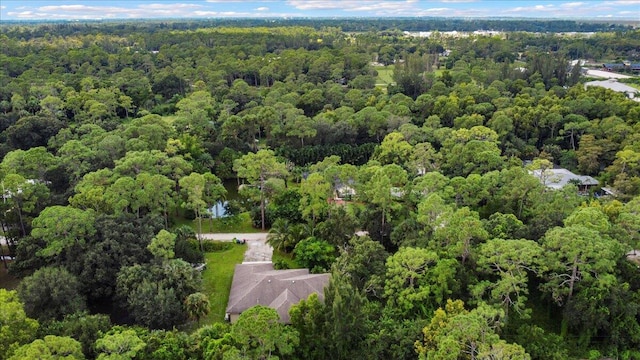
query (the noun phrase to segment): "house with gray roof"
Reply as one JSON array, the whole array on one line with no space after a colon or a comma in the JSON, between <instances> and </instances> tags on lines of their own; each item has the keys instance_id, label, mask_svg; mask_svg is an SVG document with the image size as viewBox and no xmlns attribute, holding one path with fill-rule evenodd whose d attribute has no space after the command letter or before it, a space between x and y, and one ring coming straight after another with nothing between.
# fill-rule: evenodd
<instances>
[{"instance_id":1,"label":"house with gray roof","mask_svg":"<svg viewBox=\"0 0 640 360\"><path fill-rule=\"evenodd\" d=\"M316 293L322 302L324 299L324 289L328 284L331 274L310 274L308 269L274 270L273 263L245 263L236 265L226 312L226 317L230 322L234 323L242 312L256 305L263 305L274 309L279 313L281 323L290 323L289 310L293 304L297 304L300 300L307 299L311 294Z\"/></svg>"},{"instance_id":2,"label":"house with gray roof","mask_svg":"<svg viewBox=\"0 0 640 360\"><path fill-rule=\"evenodd\" d=\"M578 193L582 195L588 195L591 188L598 186L599 181L590 176L575 174L568 170L563 168L552 168L550 169L542 170L538 169L530 172L539 179L547 188L556 189L560 189L570 183L575 184L578 188Z\"/></svg>"},{"instance_id":3,"label":"house with gray roof","mask_svg":"<svg viewBox=\"0 0 640 360\"><path fill-rule=\"evenodd\" d=\"M627 97L636 101L640 100L636 96L639 90L626 84L620 83L615 79L606 79L608 80L593 81L585 83L585 88L590 86L594 86L606 88L614 91L624 93Z\"/></svg>"}]
</instances>

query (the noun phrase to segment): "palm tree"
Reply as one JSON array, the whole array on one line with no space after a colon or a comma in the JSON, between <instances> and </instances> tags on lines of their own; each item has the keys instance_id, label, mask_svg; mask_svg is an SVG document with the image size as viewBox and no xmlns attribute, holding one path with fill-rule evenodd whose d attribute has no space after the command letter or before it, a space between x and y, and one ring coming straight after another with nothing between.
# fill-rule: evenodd
<instances>
[{"instance_id":1,"label":"palm tree","mask_svg":"<svg viewBox=\"0 0 640 360\"><path fill-rule=\"evenodd\" d=\"M281 251L286 252L286 250L290 245L293 241L292 231L294 227L287 219L279 218L274 221L271 228L268 233L267 238L267 243L273 247L277 251Z\"/></svg>"},{"instance_id":2,"label":"palm tree","mask_svg":"<svg viewBox=\"0 0 640 360\"><path fill-rule=\"evenodd\" d=\"M210 310L210 303L208 298L205 294L198 292L188 295L185 301L185 309L189 317L196 320L199 323L200 318L207 315Z\"/></svg>"}]
</instances>

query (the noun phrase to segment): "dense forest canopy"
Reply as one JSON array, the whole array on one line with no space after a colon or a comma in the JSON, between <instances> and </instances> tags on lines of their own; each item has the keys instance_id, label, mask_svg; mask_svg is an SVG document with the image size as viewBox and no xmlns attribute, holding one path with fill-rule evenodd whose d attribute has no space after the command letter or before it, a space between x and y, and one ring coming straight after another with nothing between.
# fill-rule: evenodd
<instances>
[{"instance_id":1,"label":"dense forest canopy","mask_svg":"<svg viewBox=\"0 0 640 360\"><path fill-rule=\"evenodd\" d=\"M109 27L111 31L125 35L127 31L153 31L166 29L177 30L191 30L206 27L224 26L239 27L250 27L263 26L270 27L293 26L309 26L319 29L326 27L338 27L347 32L361 32L390 30L417 31L473 31L487 29L505 31L547 32L598 32L628 30L633 28L633 24L613 23L608 21L586 20L542 20L520 19L472 19L425 17L414 18L398 17L386 17L382 18L357 18L339 19L319 18L313 19L297 18L223 19L225 18L191 20L177 19L136 21L116 20L105 19L92 21L88 20L81 22L64 20L54 21L4 21L5 25L15 28L3 31L31 33L35 36L41 36L48 32L55 32L61 35L71 35L75 33L104 32L105 27ZM21 25L28 25L29 29L21 28Z\"/></svg>"},{"instance_id":2,"label":"dense forest canopy","mask_svg":"<svg viewBox=\"0 0 640 360\"><path fill-rule=\"evenodd\" d=\"M606 62L640 62L640 31L627 26L569 21L425 19L211 20L196 21L3 23L0 27L0 170L3 195L0 212L11 274L21 279L16 291L0 290L0 359L22 359L63 354L72 358L175 359L199 358L370 359L571 359L612 357L640 360L640 275L634 249L640 250L640 104L623 93L589 85L577 59L599 68ZM226 198L230 182L241 187L237 199L228 198L227 211L248 216L256 228L269 229L269 243L297 265L333 275L322 302L314 295L290 309L291 325L281 325L274 310L258 306L243 313L236 324L202 322L217 295L204 293L201 275L191 264L204 262L203 250L216 246L199 241L210 207ZM575 179L559 189L551 189L558 166L599 182L597 187ZM626 84L639 87L638 73L628 68ZM436 30L428 38L404 33ZM463 33L482 29L500 30L496 33ZM353 236L360 229L369 235Z\"/></svg>"}]
</instances>

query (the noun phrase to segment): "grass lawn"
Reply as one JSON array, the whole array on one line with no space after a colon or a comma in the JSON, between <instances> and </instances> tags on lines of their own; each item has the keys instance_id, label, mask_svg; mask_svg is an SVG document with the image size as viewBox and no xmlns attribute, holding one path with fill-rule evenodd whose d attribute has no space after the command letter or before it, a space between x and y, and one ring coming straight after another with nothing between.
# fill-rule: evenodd
<instances>
[{"instance_id":1,"label":"grass lawn","mask_svg":"<svg viewBox=\"0 0 640 360\"><path fill-rule=\"evenodd\" d=\"M233 217L213 219L202 219L202 233L257 233L262 232L261 230L253 227L249 213L245 212ZM189 220L181 218L179 219L175 219L175 227L183 225L187 225L193 228L197 233L198 227L198 220Z\"/></svg>"},{"instance_id":2,"label":"grass lawn","mask_svg":"<svg viewBox=\"0 0 640 360\"><path fill-rule=\"evenodd\" d=\"M230 250L206 253L205 255L207 267L202 273L203 287L203 292L209 297L210 305L210 311L209 315L199 321L201 325L211 324L215 322L220 322L224 321L224 317L236 264L242 263L247 245L234 245Z\"/></svg>"},{"instance_id":3,"label":"grass lawn","mask_svg":"<svg viewBox=\"0 0 640 360\"><path fill-rule=\"evenodd\" d=\"M640 84L633 83L631 82L627 82L629 83L624 83L627 85L635 88L639 90L640 90Z\"/></svg>"},{"instance_id":4,"label":"grass lawn","mask_svg":"<svg viewBox=\"0 0 640 360\"><path fill-rule=\"evenodd\" d=\"M388 66L380 67L376 67L375 69L378 73L378 75L376 79L376 85L381 86L389 86L387 85L394 83L393 79L394 65L390 65Z\"/></svg>"}]
</instances>

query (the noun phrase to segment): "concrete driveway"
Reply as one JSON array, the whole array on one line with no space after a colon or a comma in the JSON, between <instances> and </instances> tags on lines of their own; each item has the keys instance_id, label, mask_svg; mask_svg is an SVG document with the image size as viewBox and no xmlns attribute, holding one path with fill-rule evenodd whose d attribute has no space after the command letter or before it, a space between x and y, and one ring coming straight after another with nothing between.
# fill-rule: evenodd
<instances>
[{"instance_id":1,"label":"concrete driveway","mask_svg":"<svg viewBox=\"0 0 640 360\"><path fill-rule=\"evenodd\" d=\"M267 237L267 233L206 233L201 235L204 240L231 241L234 239L246 240L247 248L244 257L243 263L252 262L271 262L273 253L273 248L266 243Z\"/></svg>"}]
</instances>

